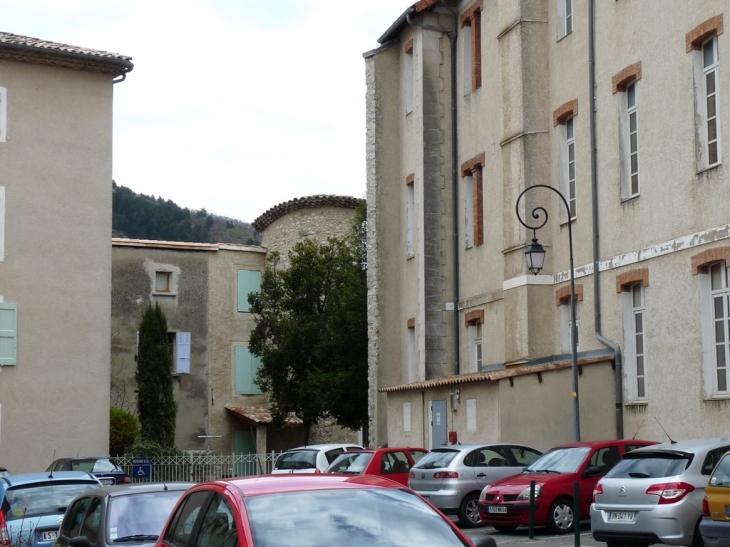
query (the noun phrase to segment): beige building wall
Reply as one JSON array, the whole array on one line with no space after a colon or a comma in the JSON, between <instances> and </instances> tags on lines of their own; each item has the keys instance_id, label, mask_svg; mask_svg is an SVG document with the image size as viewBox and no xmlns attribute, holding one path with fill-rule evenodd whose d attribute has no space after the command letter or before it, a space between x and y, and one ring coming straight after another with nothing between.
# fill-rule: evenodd
<instances>
[{"instance_id":1,"label":"beige building wall","mask_svg":"<svg viewBox=\"0 0 730 547\"><path fill-rule=\"evenodd\" d=\"M26 62L12 61L6 47L0 47L0 88L4 88L6 109L0 151L0 302L17 305L17 364L0 367L0 462L14 473L44 470L55 458L79 454L102 455L108 454L109 422L109 360L111 253L108 236L111 232L112 130L113 77L126 70L111 68L108 73L67 68L64 54L55 55L57 67L36 63L34 46L25 46ZM78 66L99 52L88 50L75 58Z\"/></svg>"}]
</instances>

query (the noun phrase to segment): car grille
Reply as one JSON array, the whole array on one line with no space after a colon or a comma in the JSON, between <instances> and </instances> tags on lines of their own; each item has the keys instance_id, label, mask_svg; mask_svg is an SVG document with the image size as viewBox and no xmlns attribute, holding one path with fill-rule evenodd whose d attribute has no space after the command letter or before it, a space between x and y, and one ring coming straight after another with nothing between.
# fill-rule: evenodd
<instances>
[{"instance_id":1,"label":"car grille","mask_svg":"<svg viewBox=\"0 0 730 547\"><path fill-rule=\"evenodd\" d=\"M515 495L508 495L502 496L502 501L507 502L513 502L517 500L518 494L513 494ZM487 494L485 498L485 501L493 502L495 499L495 494Z\"/></svg>"}]
</instances>

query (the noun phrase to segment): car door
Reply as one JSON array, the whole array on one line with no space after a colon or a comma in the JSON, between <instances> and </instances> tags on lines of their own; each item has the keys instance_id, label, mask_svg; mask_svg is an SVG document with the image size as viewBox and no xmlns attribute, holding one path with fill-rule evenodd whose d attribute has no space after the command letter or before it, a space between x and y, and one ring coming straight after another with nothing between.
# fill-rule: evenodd
<instances>
[{"instance_id":1,"label":"car door","mask_svg":"<svg viewBox=\"0 0 730 547\"><path fill-rule=\"evenodd\" d=\"M163 541L166 545L173 547L192 547L194 539L200 526L199 522L207 507L212 496L211 492L204 490L200 490L189 493L177 507L174 514L169 521L164 532Z\"/></svg>"},{"instance_id":2,"label":"car door","mask_svg":"<svg viewBox=\"0 0 730 547\"><path fill-rule=\"evenodd\" d=\"M388 478L406 486L408 485L409 472L412 465L412 460L408 454L404 451L394 451L382 454L381 472L382 476Z\"/></svg>"},{"instance_id":3,"label":"car door","mask_svg":"<svg viewBox=\"0 0 730 547\"><path fill-rule=\"evenodd\" d=\"M237 547L238 543L236 520L232 506L224 497L217 493L215 493L204 514L197 532L194 543L195 547Z\"/></svg>"},{"instance_id":4,"label":"car door","mask_svg":"<svg viewBox=\"0 0 730 547\"><path fill-rule=\"evenodd\" d=\"M594 448L592 452L584 465L578 478L580 489L580 511L581 517L587 517L590 513L590 506L592 502L593 491L599 480L621 460L621 452L618 445L607 445Z\"/></svg>"},{"instance_id":5,"label":"car door","mask_svg":"<svg viewBox=\"0 0 730 547\"><path fill-rule=\"evenodd\" d=\"M56 542L54 543L54 547L68 547L70 539L74 538L80 535L81 528L83 523L85 513L91 501L91 497L83 497L74 501L71 506L67 511L63 519Z\"/></svg>"}]
</instances>

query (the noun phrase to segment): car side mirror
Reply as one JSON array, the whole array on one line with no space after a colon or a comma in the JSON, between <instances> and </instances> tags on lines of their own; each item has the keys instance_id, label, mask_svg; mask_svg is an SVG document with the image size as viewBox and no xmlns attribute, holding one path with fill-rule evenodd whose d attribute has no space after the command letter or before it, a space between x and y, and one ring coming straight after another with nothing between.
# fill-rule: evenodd
<instances>
[{"instance_id":1,"label":"car side mirror","mask_svg":"<svg viewBox=\"0 0 730 547\"><path fill-rule=\"evenodd\" d=\"M93 547L93 545L90 541L87 536L77 536L69 540L69 545L72 547Z\"/></svg>"},{"instance_id":2,"label":"car side mirror","mask_svg":"<svg viewBox=\"0 0 730 547\"><path fill-rule=\"evenodd\" d=\"M601 473L600 469L596 466L590 466L584 471L583 476L586 477L595 476L601 474Z\"/></svg>"}]
</instances>

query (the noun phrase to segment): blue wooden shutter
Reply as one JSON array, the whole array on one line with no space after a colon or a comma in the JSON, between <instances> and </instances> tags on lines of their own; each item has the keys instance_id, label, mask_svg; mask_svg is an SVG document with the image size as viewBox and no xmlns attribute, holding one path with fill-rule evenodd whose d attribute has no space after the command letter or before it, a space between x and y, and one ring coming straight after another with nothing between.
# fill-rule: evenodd
<instances>
[{"instance_id":1,"label":"blue wooden shutter","mask_svg":"<svg viewBox=\"0 0 730 547\"><path fill-rule=\"evenodd\" d=\"M191 339L191 333L187 332L176 332L176 363L175 372L179 374L190 374Z\"/></svg>"},{"instance_id":2,"label":"blue wooden shutter","mask_svg":"<svg viewBox=\"0 0 730 547\"><path fill-rule=\"evenodd\" d=\"M0 365L13 365L17 364L17 303L0 303Z\"/></svg>"},{"instance_id":3,"label":"blue wooden shutter","mask_svg":"<svg viewBox=\"0 0 730 547\"><path fill-rule=\"evenodd\" d=\"M235 390L236 394L246 395L251 394L261 394L261 391L254 381L257 376L260 365L260 359L250 353L247 347L240 346L235 348Z\"/></svg>"},{"instance_id":4,"label":"blue wooden shutter","mask_svg":"<svg viewBox=\"0 0 730 547\"><path fill-rule=\"evenodd\" d=\"M250 307L248 301L248 294L252 292L260 292L261 276L261 272L257 271L243 270L238 270L238 288L237 292L238 304L238 312L250 312Z\"/></svg>"}]
</instances>

